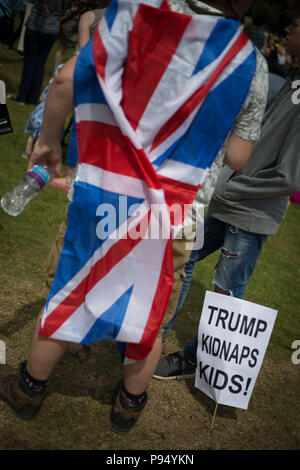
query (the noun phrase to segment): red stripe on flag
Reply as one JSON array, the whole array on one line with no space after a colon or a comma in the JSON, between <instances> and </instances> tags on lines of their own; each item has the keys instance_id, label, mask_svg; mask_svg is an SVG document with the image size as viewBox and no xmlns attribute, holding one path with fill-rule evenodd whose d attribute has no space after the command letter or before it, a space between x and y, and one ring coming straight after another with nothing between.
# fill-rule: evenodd
<instances>
[{"instance_id":1,"label":"red stripe on flag","mask_svg":"<svg viewBox=\"0 0 300 470\"><path fill-rule=\"evenodd\" d=\"M134 19L134 25L129 35L128 56L125 66L122 80L123 96L121 105L128 120L135 130L156 88L169 65L187 27L192 18L187 15L182 15L163 8L159 9L142 4L139 7ZM172 21L173 15L176 15L176 21Z\"/></svg>"},{"instance_id":2,"label":"red stripe on flag","mask_svg":"<svg viewBox=\"0 0 300 470\"><path fill-rule=\"evenodd\" d=\"M136 360L142 360L148 355L152 348L158 333L168 306L174 280L173 275L168 273L173 273L173 246L171 238L167 244L159 280L151 309L146 326L145 327L143 335L139 344L133 343L127 343L125 354L125 358Z\"/></svg>"},{"instance_id":3,"label":"red stripe on flag","mask_svg":"<svg viewBox=\"0 0 300 470\"><path fill-rule=\"evenodd\" d=\"M195 198L198 191L200 187L200 185L195 186L193 185L176 180L168 178L162 175L158 175L160 182L165 194L166 203L170 206L174 204L178 203L179 199L182 204L191 204Z\"/></svg>"},{"instance_id":4,"label":"red stripe on flag","mask_svg":"<svg viewBox=\"0 0 300 470\"><path fill-rule=\"evenodd\" d=\"M160 6L161 9L166 9L164 10L172 11L168 2L168 0L163 0Z\"/></svg>"},{"instance_id":5,"label":"red stripe on flag","mask_svg":"<svg viewBox=\"0 0 300 470\"><path fill-rule=\"evenodd\" d=\"M245 33L243 31L221 62L205 85L194 93L189 100L182 105L179 109L158 132L154 139L150 152L156 148L180 127L197 107L206 97L217 80L223 71L232 60L242 49L246 45L249 40Z\"/></svg>"},{"instance_id":6,"label":"red stripe on flag","mask_svg":"<svg viewBox=\"0 0 300 470\"><path fill-rule=\"evenodd\" d=\"M79 163L86 163L111 172L143 180L149 188L157 189L161 189L161 185L152 165L143 150L135 148L130 139L123 135L118 127L100 122L92 121L81 121L77 126L78 141Z\"/></svg>"},{"instance_id":7,"label":"red stripe on flag","mask_svg":"<svg viewBox=\"0 0 300 470\"><path fill-rule=\"evenodd\" d=\"M132 226L131 231L133 232L132 237L130 230L127 234L127 238L123 238L114 244L106 254L93 265L87 275L79 284L46 318L43 328L41 326L39 333L44 336L51 337L63 324L82 304L89 291L103 278L108 274L110 270L132 251L137 244L144 238L140 237L134 239L136 226ZM150 211L140 221L140 226L147 226L142 222L147 218L149 223Z\"/></svg>"},{"instance_id":8,"label":"red stripe on flag","mask_svg":"<svg viewBox=\"0 0 300 470\"><path fill-rule=\"evenodd\" d=\"M94 63L96 64L96 68L97 72L103 81L105 82L105 71L107 60L108 55L103 43L97 26L95 33L94 34L93 47Z\"/></svg>"},{"instance_id":9,"label":"red stripe on flag","mask_svg":"<svg viewBox=\"0 0 300 470\"><path fill-rule=\"evenodd\" d=\"M201 185L195 186L191 185L159 175L159 179L164 190L165 200L169 210L171 225L181 225L191 208L191 205L194 200L199 189Z\"/></svg>"}]
</instances>

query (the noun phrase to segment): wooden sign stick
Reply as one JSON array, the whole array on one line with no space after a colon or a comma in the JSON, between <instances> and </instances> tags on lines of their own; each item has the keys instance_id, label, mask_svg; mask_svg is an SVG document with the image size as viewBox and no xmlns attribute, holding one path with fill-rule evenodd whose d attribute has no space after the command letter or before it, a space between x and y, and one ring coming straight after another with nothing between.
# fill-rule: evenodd
<instances>
[{"instance_id":1,"label":"wooden sign stick","mask_svg":"<svg viewBox=\"0 0 300 470\"><path fill-rule=\"evenodd\" d=\"M214 413L211 425L210 432L212 432L216 416L218 406L218 402L215 407Z\"/></svg>"}]
</instances>

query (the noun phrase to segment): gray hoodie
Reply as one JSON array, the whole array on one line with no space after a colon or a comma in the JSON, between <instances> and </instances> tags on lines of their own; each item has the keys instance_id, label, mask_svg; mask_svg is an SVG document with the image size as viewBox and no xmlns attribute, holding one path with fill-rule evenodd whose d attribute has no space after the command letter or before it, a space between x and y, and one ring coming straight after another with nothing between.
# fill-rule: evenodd
<instances>
[{"instance_id":1,"label":"gray hoodie","mask_svg":"<svg viewBox=\"0 0 300 470\"><path fill-rule=\"evenodd\" d=\"M209 207L210 214L220 220L250 232L262 234L275 234L281 222L285 216L288 205L289 196L300 189L300 105L292 103L292 96L295 91L291 83L297 78L295 77L288 81L266 113L262 128L262 134L260 139L254 146L252 154L248 162L243 169L235 172L225 165L219 176L216 188Z\"/></svg>"}]
</instances>

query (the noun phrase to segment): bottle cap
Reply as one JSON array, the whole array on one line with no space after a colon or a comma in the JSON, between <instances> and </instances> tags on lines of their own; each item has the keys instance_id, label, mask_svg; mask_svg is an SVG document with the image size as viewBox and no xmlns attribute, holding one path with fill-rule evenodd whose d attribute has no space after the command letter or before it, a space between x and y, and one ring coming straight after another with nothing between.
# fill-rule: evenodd
<instances>
[{"instance_id":1,"label":"bottle cap","mask_svg":"<svg viewBox=\"0 0 300 470\"><path fill-rule=\"evenodd\" d=\"M45 167L39 165L35 165L27 174L31 176L39 185L41 189L49 182L50 178L50 174Z\"/></svg>"}]
</instances>

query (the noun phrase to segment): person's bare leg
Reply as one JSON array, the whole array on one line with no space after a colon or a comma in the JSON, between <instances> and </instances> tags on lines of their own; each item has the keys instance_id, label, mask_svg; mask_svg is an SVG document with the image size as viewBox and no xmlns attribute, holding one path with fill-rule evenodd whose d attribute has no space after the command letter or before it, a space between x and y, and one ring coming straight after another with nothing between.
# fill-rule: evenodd
<instances>
[{"instance_id":1,"label":"person's bare leg","mask_svg":"<svg viewBox=\"0 0 300 470\"><path fill-rule=\"evenodd\" d=\"M132 394L137 395L142 394L146 389L151 379L156 368L161 355L162 341L162 337L158 336L151 351L145 359L132 364L125 365L123 366L124 382L124 386L127 391Z\"/></svg>"},{"instance_id":2,"label":"person's bare leg","mask_svg":"<svg viewBox=\"0 0 300 470\"><path fill-rule=\"evenodd\" d=\"M69 343L64 341L50 339L43 336L39 335L39 331L41 312L38 317L32 339L27 361L27 369L31 376L40 381L47 380L51 374L57 363L63 355L68 347Z\"/></svg>"},{"instance_id":3,"label":"person's bare leg","mask_svg":"<svg viewBox=\"0 0 300 470\"><path fill-rule=\"evenodd\" d=\"M31 135L30 134L27 140L25 151L28 155L29 156L31 155L33 148L34 141L34 137Z\"/></svg>"}]
</instances>

